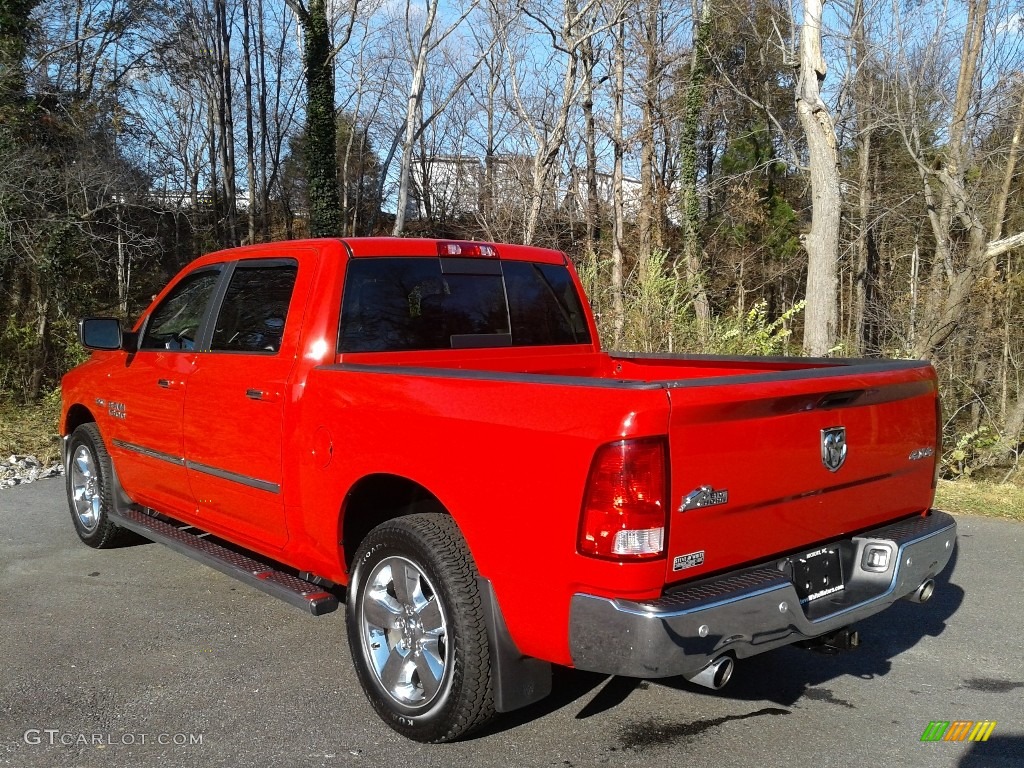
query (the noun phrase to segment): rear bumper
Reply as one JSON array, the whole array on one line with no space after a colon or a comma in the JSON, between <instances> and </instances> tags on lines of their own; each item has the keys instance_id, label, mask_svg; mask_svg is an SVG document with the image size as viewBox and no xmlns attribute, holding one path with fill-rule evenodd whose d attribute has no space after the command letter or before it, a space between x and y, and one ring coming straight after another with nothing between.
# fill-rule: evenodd
<instances>
[{"instance_id":1,"label":"rear bumper","mask_svg":"<svg viewBox=\"0 0 1024 768\"><path fill-rule=\"evenodd\" d=\"M915 517L838 542L846 589L802 605L793 584L779 569L777 560L685 585L654 600L638 602L577 594L572 597L570 620L570 649L575 667L604 673L646 678L682 675L690 678L724 653L741 659L791 643L824 635L881 611L897 600L912 595L923 582L936 576L947 564L955 547L956 523L950 515L933 509L925 516ZM890 548L888 567L879 573L862 567L863 551L869 546Z\"/></svg>"}]
</instances>

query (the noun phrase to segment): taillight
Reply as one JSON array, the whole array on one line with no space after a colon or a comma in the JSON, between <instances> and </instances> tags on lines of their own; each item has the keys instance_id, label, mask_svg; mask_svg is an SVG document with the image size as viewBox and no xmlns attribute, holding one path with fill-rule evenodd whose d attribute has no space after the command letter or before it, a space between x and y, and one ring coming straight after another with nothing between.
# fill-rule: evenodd
<instances>
[{"instance_id":1,"label":"taillight","mask_svg":"<svg viewBox=\"0 0 1024 768\"><path fill-rule=\"evenodd\" d=\"M662 557L665 551L667 495L666 444L663 438L646 438L616 442L599 447L592 463L585 493L578 543L580 553L595 557L618 560L642 560Z\"/></svg>"}]
</instances>

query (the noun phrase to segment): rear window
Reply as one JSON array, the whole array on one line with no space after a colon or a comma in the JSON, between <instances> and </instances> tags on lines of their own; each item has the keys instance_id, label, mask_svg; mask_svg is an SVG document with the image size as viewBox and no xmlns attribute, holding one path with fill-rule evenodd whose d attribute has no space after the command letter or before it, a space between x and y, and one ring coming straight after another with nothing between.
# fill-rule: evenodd
<instances>
[{"instance_id":1,"label":"rear window","mask_svg":"<svg viewBox=\"0 0 1024 768\"><path fill-rule=\"evenodd\" d=\"M387 258L354 259L349 263L342 307L339 352L431 350L474 347L535 346L590 343L586 319L568 271L565 266L533 263L459 258Z\"/></svg>"},{"instance_id":2,"label":"rear window","mask_svg":"<svg viewBox=\"0 0 1024 768\"><path fill-rule=\"evenodd\" d=\"M299 266L293 259L241 261L234 270L216 322L210 350L264 354L276 354L280 347L288 309Z\"/></svg>"}]
</instances>

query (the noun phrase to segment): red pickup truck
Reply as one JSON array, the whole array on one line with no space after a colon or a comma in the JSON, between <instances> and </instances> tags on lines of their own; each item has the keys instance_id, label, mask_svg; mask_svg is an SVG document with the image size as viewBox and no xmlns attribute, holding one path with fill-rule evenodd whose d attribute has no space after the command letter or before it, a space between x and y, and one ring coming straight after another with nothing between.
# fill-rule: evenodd
<instances>
[{"instance_id":1,"label":"red pickup truck","mask_svg":"<svg viewBox=\"0 0 1024 768\"><path fill-rule=\"evenodd\" d=\"M95 353L64 378L62 423L70 511L77 533L91 547L108 547L130 532L162 542L319 615L346 603L348 642L366 696L383 719L401 734L422 741L454 740L499 713L537 701L551 690L551 664L644 678L680 675L714 689L727 683L736 660L795 642L839 648L857 644L851 625L902 598L925 602L955 546L956 522L932 506L940 444L936 374L922 361L631 355L603 352L574 267L563 253L539 248L470 242L380 238L300 241L232 249L204 256L176 275L129 332L107 317L82 320L81 341Z\"/></svg>"}]
</instances>

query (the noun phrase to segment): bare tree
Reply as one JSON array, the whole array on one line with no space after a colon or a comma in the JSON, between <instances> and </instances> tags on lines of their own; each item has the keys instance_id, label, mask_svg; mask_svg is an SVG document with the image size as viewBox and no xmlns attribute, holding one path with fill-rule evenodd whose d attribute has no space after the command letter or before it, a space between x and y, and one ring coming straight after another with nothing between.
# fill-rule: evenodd
<instances>
[{"instance_id":1,"label":"bare tree","mask_svg":"<svg viewBox=\"0 0 1024 768\"><path fill-rule=\"evenodd\" d=\"M597 136L594 111L596 58L594 42L592 36L586 36L580 46L580 58L582 69L582 98L581 107L584 121L585 177L586 202L584 215L585 227L585 251L587 262L596 279L599 272L598 245L601 239L601 209L598 188Z\"/></svg>"},{"instance_id":2,"label":"bare tree","mask_svg":"<svg viewBox=\"0 0 1024 768\"><path fill-rule=\"evenodd\" d=\"M612 205L613 210L612 229L611 286L613 322L613 343L617 346L622 340L625 321L624 290L625 248L625 227L623 173L623 161L626 139L624 130L626 47L625 7L618 5L612 9L612 16L610 20L613 54L612 70L613 130L611 138L613 148Z\"/></svg>"},{"instance_id":3,"label":"bare tree","mask_svg":"<svg viewBox=\"0 0 1024 768\"><path fill-rule=\"evenodd\" d=\"M851 324L852 332L850 341L857 355L874 350L878 347L876 307L880 262L877 238L877 223L874 210L873 189L877 175L873 144L876 77L870 61L867 31L867 13L864 0L855 0L851 19L851 63L853 67L852 89L856 124L856 140L858 207L857 211L853 300Z\"/></svg>"},{"instance_id":4,"label":"bare tree","mask_svg":"<svg viewBox=\"0 0 1024 768\"><path fill-rule=\"evenodd\" d=\"M826 75L826 66L822 52L822 0L804 0L800 42L800 65L796 96L797 111L807 143L812 200L812 217L810 230L804 238L804 246L808 255L805 322L803 347L806 354L816 356L828 354L835 346L838 336L838 257L841 208L837 138L831 113L821 97L821 85Z\"/></svg>"},{"instance_id":5,"label":"bare tree","mask_svg":"<svg viewBox=\"0 0 1024 768\"><path fill-rule=\"evenodd\" d=\"M529 201L523 234L523 242L532 243L535 239L544 202L564 145L573 108L576 104L580 89L578 74L582 47L586 41L597 33L597 15L593 12L598 0L588 0L581 7L576 0L564 0L559 19L551 18L539 8L527 7L524 12L550 40L553 55L544 67L544 74L554 79L553 73L559 73L560 86L555 93L543 95L543 114L539 115L527 103L535 103L525 95L521 74L512 67L509 74L516 108L529 130L534 148L532 166L532 177L528 191Z\"/></svg>"},{"instance_id":6,"label":"bare tree","mask_svg":"<svg viewBox=\"0 0 1024 768\"><path fill-rule=\"evenodd\" d=\"M428 117L424 117L423 107L426 78L429 57L455 32L478 5L479 0L469 0L455 20L435 35L434 27L439 7L439 0L426 0L425 14L418 34L414 33L413 0L406 0L405 19L408 50L412 63L411 79L406 110L400 167L396 218L392 234L399 237L404 231L406 209L409 197L410 171L414 145L429 125L436 119L458 94L467 81L484 60L485 53L481 53L466 70L449 92L436 104Z\"/></svg>"},{"instance_id":7,"label":"bare tree","mask_svg":"<svg viewBox=\"0 0 1024 768\"><path fill-rule=\"evenodd\" d=\"M691 298L701 334L706 333L711 317L710 305L704 283L702 250L700 239L700 201L698 183L697 143L706 96L705 87L709 55L708 47L712 6L712 0L702 0L699 15L694 15L695 25L689 65L689 73L683 111L679 153L680 175L680 202L683 242L683 261Z\"/></svg>"}]
</instances>

